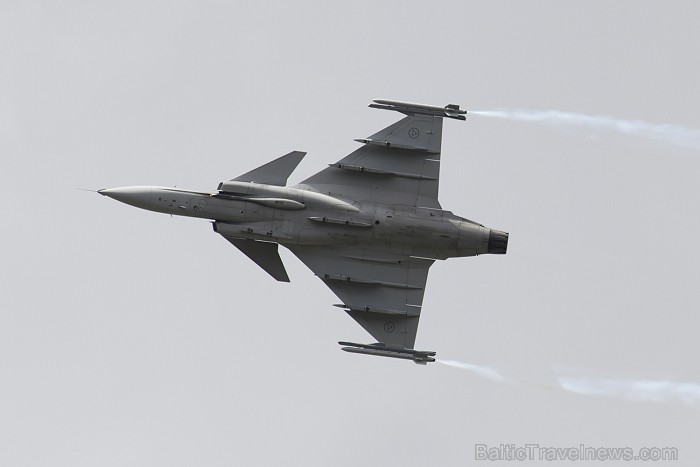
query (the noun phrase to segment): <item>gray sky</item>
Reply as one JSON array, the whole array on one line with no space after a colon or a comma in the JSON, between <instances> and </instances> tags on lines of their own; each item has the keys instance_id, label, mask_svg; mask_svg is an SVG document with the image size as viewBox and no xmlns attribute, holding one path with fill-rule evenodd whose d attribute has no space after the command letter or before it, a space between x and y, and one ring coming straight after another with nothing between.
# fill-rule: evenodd
<instances>
[{"instance_id":1,"label":"gray sky","mask_svg":"<svg viewBox=\"0 0 700 467\"><path fill-rule=\"evenodd\" d=\"M599 381L663 380L699 384L700 218L698 214L700 150L592 128L562 128L476 116L444 124L441 201L446 210L511 233L508 255L448 260L431 268L416 346L449 359L497 368L511 383L480 377L477 373L437 364L420 367L404 361L349 355L338 350L337 340L368 342L372 339L334 304L338 300L294 256L282 251L292 284L278 284L211 230L207 222L146 212L76 189L146 184L208 189L292 150L309 151L289 182L295 183L357 148L355 141L393 123L400 115L366 108L373 97L486 110L505 107L599 114L700 128L700 9L695 2L417 2L63 2L7 1L0 3L0 186L5 202L0 288L0 464L13 466L370 465L472 465L475 443L556 446L676 446L683 466L699 464L700 409L696 400L634 401L623 390L592 397L565 391L556 382L562 372Z\"/></svg>"}]
</instances>

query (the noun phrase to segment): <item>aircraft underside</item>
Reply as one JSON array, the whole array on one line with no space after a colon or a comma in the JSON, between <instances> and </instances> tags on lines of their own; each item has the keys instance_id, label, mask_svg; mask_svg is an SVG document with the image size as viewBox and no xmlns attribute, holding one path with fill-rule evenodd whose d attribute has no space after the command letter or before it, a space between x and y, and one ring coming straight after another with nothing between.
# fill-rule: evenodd
<instances>
[{"instance_id":1,"label":"aircraft underside","mask_svg":"<svg viewBox=\"0 0 700 467\"><path fill-rule=\"evenodd\" d=\"M285 246L318 276L343 302L335 305L343 309L378 341L371 344L340 342L343 351L411 360L421 365L434 360L435 352L414 350L414 346L429 267L437 260L486 254L506 254L509 235L458 216L443 209L437 199L443 118L463 120L466 112L453 105L444 108L391 101L376 100L370 107L399 111L407 116L370 137L357 140L364 146L297 185L286 187L288 177L304 156L303 152L294 151L232 180L220 183L216 191L197 191L163 187L141 186L98 190L101 194L131 205L152 211L212 220L214 231L221 235L278 281L288 282L289 278L278 253L278 245Z\"/></svg>"}]
</instances>

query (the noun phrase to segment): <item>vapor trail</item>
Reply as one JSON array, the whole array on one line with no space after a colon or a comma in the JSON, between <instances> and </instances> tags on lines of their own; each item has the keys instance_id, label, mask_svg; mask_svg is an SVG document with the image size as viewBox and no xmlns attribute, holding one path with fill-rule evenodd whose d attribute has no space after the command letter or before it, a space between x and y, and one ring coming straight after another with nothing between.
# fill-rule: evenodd
<instances>
[{"instance_id":1,"label":"vapor trail","mask_svg":"<svg viewBox=\"0 0 700 467\"><path fill-rule=\"evenodd\" d=\"M677 382L669 380L641 380L607 379L584 377L559 377L558 382L563 390L583 395L615 397L636 401L671 402L680 402L700 409L700 384L691 382Z\"/></svg>"},{"instance_id":2,"label":"vapor trail","mask_svg":"<svg viewBox=\"0 0 700 467\"><path fill-rule=\"evenodd\" d=\"M508 381L501 373L491 367L462 362L454 360L443 360L437 359L436 361L441 364L470 371L478 376L495 381L503 382Z\"/></svg>"},{"instance_id":3,"label":"vapor trail","mask_svg":"<svg viewBox=\"0 0 700 467\"><path fill-rule=\"evenodd\" d=\"M444 360L438 359L437 362L444 365L469 371L476 375L496 382L512 384L527 387L548 388L557 387L562 390L584 396L609 397L641 402L681 403L700 410L700 383L668 380L608 378L590 376L570 375L574 373L582 373L582 370L555 371L557 386L546 385L526 381L522 382L508 378L501 372L493 367L454 360ZM564 377L562 373L570 374Z\"/></svg>"},{"instance_id":4,"label":"vapor trail","mask_svg":"<svg viewBox=\"0 0 700 467\"><path fill-rule=\"evenodd\" d=\"M469 114L520 121L541 123L553 126L582 126L595 129L609 130L624 134L638 136L669 143L679 146L700 149L700 130L679 125L653 123L637 120L628 120L602 115L591 115L551 110L544 111L520 109L498 109L482 111L469 111Z\"/></svg>"}]
</instances>

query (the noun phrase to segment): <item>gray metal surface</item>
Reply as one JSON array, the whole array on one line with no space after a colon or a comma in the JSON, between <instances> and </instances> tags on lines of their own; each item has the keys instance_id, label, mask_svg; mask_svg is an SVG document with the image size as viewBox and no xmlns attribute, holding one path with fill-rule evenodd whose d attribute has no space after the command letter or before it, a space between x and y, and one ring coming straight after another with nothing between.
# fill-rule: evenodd
<instances>
[{"instance_id":1,"label":"gray metal surface","mask_svg":"<svg viewBox=\"0 0 700 467\"><path fill-rule=\"evenodd\" d=\"M406 359L422 364L433 361L434 352L416 351L414 347L429 268L437 260L486 254L506 254L508 233L491 229L442 209L438 200L442 124L444 116L463 121L465 112L454 104L443 108L395 101L377 100L370 107L399 111L407 116L366 138L358 140L363 146L295 186L286 187L287 179L306 153L295 151L219 185L217 191L207 192L150 186L128 187L99 190L100 194L137 207L153 211L212 220L215 230L278 281L290 281L278 252L278 244L286 247L319 277L342 301L335 306L342 308L376 340L375 344L348 344L343 350L355 353Z\"/></svg>"},{"instance_id":2,"label":"gray metal surface","mask_svg":"<svg viewBox=\"0 0 700 467\"><path fill-rule=\"evenodd\" d=\"M327 248L299 246L289 246L290 250L328 286L343 302L337 305L342 308L378 341L389 345L412 349L414 345L429 267L433 264L433 260L425 259L378 250L361 249L350 245L343 247Z\"/></svg>"},{"instance_id":3,"label":"gray metal surface","mask_svg":"<svg viewBox=\"0 0 700 467\"><path fill-rule=\"evenodd\" d=\"M290 282L289 278L278 252L278 244L269 242L258 241L228 237L224 237L231 243L274 278L278 281L285 282Z\"/></svg>"},{"instance_id":4,"label":"gray metal surface","mask_svg":"<svg viewBox=\"0 0 700 467\"><path fill-rule=\"evenodd\" d=\"M356 140L364 145L327 168L303 181L300 185L325 193L334 193L359 202L428 207L440 209L438 196L442 126L442 118L433 116L418 115L406 117L390 126L364 139Z\"/></svg>"},{"instance_id":5,"label":"gray metal surface","mask_svg":"<svg viewBox=\"0 0 700 467\"><path fill-rule=\"evenodd\" d=\"M239 181L261 183L273 185L284 186L287 184L287 180L290 175L298 165L306 154L306 152L294 151L233 179L235 181Z\"/></svg>"}]
</instances>

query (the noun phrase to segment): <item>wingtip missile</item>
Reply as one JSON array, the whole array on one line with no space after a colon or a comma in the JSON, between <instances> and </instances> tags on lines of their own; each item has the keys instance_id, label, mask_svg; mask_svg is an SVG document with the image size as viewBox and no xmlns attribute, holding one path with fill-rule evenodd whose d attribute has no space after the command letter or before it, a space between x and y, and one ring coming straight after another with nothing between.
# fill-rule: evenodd
<instances>
[{"instance_id":1,"label":"wingtip missile","mask_svg":"<svg viewBox=\"0 0 700 467\"><path fill-rule=\"evenodd\" d=\"M432 351L418 351L418 350L387 346L387 345L379 343L373 344L361 344L342 341L338 343L342 346L341 349L346 352L353 353L385 357L411 360L415 363L424 365L430 362L434 362L436 353Z\"/></svg>"},{"instance_id":2,"label":"wingtip missile","mask_svg":"<svg viewBox=\"0 0 700 467\"><path fill-rule=\"evenodd\" d=\"M460 120L465 120L467 111L460 109L459 105L455 104L449 104L445 107L435 106L406 102L381 99L374 99L372 104L368 107L389 110L394 110L408 115L421 114L432 115L440 117L447 117Z\"/></svg>"}]
</instances>

